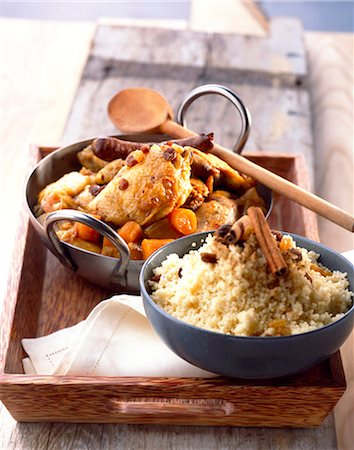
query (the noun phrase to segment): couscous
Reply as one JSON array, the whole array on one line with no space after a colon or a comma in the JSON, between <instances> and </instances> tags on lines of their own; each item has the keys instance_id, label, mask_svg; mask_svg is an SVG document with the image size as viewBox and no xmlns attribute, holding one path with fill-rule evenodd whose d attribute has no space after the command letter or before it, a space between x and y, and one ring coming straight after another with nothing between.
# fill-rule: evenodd
<instances>
[{"instance_id":1,"label":"couscous","mask_svg":"<svg viewBox=\"0 0 354 450\"><path fill-rule=\"evenodd\" d=\"M273 274L269 268L266 260L254 233L247 240L237 245L224 245L214 236L209 235L200 250L192 250L181 258L176 254L169 255L162 265L154 270L154 275L150 283L152 290L151 296L154 301L174 317L201 328L232 335L247 336L276 336L296 334L314 330L337 320L342 317L352 304L352 294L348 289L349 283L345 274L337 271L332 272L318 263L318 254L296 246L294 240L288 235L274 237L287 266L287 273L280 277Z\"/></svg>"}]
</instances>

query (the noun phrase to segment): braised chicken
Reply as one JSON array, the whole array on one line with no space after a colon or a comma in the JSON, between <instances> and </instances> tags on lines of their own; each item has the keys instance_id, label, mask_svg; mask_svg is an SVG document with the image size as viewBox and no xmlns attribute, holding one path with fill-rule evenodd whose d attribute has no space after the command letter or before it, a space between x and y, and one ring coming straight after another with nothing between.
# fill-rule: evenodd
<instances>
[{"instance_id":1,"label":"braised chicken","mask_svg":"<svg viewBox=\"0 0 354 450\"><path fill-rule=\"evenodd\" d=\"M209 201L205 202L195 211L197 218L197 225L196 232L200 232L204 231L215 230L223 224L229 224L234 223L238 216L237 206L234 200L230 199L225 196L214 196L214 198Z\"/></svg>"},{"instance_id":2,"label":"braised chicken","mask_svg":"<svg viewBox=\"0 0 354 450\"><path fill-rule=\"evenodd\" d=\"M108 162L101 159L96 156L93 151L91 145L90 145L84 149L77 154L78 159L82 166L92 171L93 172L97 172L108 164Z\"/></svg>"},{"instance_id":3,"label":"braised chicken","mask_svg":"<svg viewBox=\"0 0 354 450\"><path fill-rule=\"evenodd\" d=\"M197 149L193 149L193 157L194 161L192 167L192 173L195 173L205 180L212 174L214 178L214 185L218 187L223 187L235 191L239 190L241 188L245 191L255 184L254 180L250 177L245 175L241 175L238 171L229 166L227 163L211 153L204 153Z\"/></svg>"},{"instance_id":4,"label":"braised chicken","mask_svg":"<svg viewBox=\"0 0 354 450\"><path fill-rule=\"evenodd\" d=\"M192 191L191 192L185 204L185 207L187 207L195 211L198 207L200 207L208 196L210 192L208 188L204 182L200 180L195 178L191 178Z\"/></svg>"},{"instance_id":5,"label":"braised chicken","mask_svg":"<svg viewBox=\"0 0 354 450\"><path fill-rule=\"evenodd\" d=\"M107 164L106 166L99 170L95 176L95 181L98 185L105 184L106 184L111 181L114 177L125 164L124 160L120 159L117 159Z\"/></svg>"},{"instance_id":6,"label":"braised chicken","mask_svg":"<svg viewBox=\"0 0 354 450\"><path fill-rule=\"evenodd\" d=\"M101 216L104 221L110 222L117 226L121 226L130 219L141 225L146 225L167 216L173 210L184 204L192 190L190 179L190 172L191 152L187 149L174 144L172 146L166 145L154 145L145 153L141 150L137 150L129 154L126 159L126 164L110 182L89 205L92 212Z\"/></svg>"},{"instance_id":7,"label":"braised chicken","mask_svg":"<svg viewBox=\"0 0 354 450\"><path fill-rule=\"evenodd\" d=\"M40 192L38 198L37 213L39 214L51 212L56 210L68 208L77 209L77 203L74 198L78 194L91 182L90 176L86 176L76 172L72 172L65 175L55 182L48 185Z\"/></svg>"},{"instance_id":8,"label":"braised chicken","mask_svg":"<svg viewBox=\"0 0 354 450\"><path fill-rule=\"evenodd\" d=\"M75 196L74 200L77 206L77 209L82 211L85 212L90 212L89 204L95 197L92 192L92 185L88 185L76 196Z\"/></svg>"},{"instance_id":9,"label":"braised chicken","mask_svg":"<svg viewBox=\"0 0 354 450\"><path fill-rule=\"evenodd\" d=\"M40 192L35 210L39 221L43 221L49 212L66 208L76 209L92 215L114 227L130 248L130 259L145 259L158 248L170 241L195 232L216 230L222 224L232 223L246 212L249 206L258 205L265 209L264 202L254 187L254 180L239 173L217 157L194 148L180 145L171 141L159 144L126 142L112 138L100 138L78 153L78 158L82 165L81 171L68 173L55 182L48 185ZM62 221L56 226L59 239L88 251L100 253L106 256L119 257L117 249L107 240L89 226L71 221ZM211 135L202 136L194 141L203 145L208 141L209 148L212 144Z\"/></svg>"},{"instance_id":10,"label":"braised chicken","mask_svg":"<svg viewBox=\"0 0 354 450\"><path fill-rule=\"evenodd\" d=\"M236 200L236 202L241 213L241 215L246 214L247 211L250 206L256 206L260 207L263 211L265 214L266 210L265 205L263 199L259 195L255 187L253 187L248 190L240 197Z\"/></svg>"}]
</instances>

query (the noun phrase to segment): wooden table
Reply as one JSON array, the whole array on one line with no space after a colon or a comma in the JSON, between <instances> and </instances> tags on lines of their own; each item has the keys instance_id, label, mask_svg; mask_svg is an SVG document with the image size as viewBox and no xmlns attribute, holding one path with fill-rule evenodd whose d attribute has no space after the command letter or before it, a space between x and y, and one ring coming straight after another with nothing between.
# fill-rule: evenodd
<instances>
[{"instance_id":1,"label":"wooden table","mask_svg":"<svg viewBox=\"0 0 354 450\"><path fill-rule=\"evenodd\" d=\"M10 261L23 193L23 180L28 168L22 165L21 153L26 151L29 144L34 142L44 144L57 143L62 135L69 110L94 33L94 25L89 23L57 23L4 20L2 28L2 45L5 40L9 43L3 55L3 80L6 110L3 122L4 135L2 139L2 172L3 188L2 209L7 212L6 231L4 224L1 229L2 266L0 281L0 300L6 292L6 280L11 267L6 261ZM286 430L227 428L167 427L58 424L16 424L3 406L0 406L0 448L28 449L47 448L157 448L245 448L274 448L337 449L333 414L317 429ZM313 155L311 144L300 136L303 151L311 163ZM68 126L65 132L65 139L70 140L75 131ZM275 135L281 132L282 121L280 116L274 131ZM346 49L350 51L350 42L346 41ZM345 422L336 424L342 430ZM311 133L307 130L306 138L311 139ZM80 112L72 110L71 117ZM252 145L259 144L254 137ZM23 42L28 43L25 50Z\"/></svg>"}]
</instances>

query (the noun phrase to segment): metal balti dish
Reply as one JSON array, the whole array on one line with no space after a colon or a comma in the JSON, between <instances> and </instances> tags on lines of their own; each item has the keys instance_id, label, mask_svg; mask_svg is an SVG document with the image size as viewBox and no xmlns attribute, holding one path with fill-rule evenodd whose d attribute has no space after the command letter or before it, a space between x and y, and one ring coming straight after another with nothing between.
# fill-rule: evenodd
<instances>
[{"instance_id":1,"label":"metal balti dish","mask_svg":"<svg viewBox=\"0 0 354 450\"><path fill-rule=\"evenodd\" d=\"M179 356L196 366L217 374L246 379L264 379L280 377L298 373L310 368L335 353L349 336L354 324L354 305L337 321L318 329L304 333L286 336L268 337L250 337L229 335L204 329L194 326L175 318L164 310L153 301L150 295L151 289L147 283L153 274L153 269L160 266L169 254L176 253L181 257L190 251L198 249L203 243L208 233L204 232L182 238L165 246L157 251L145 262L140 277L141 292L147 317L156 331L168 347ZM332 271L337 270L348 273L349 287L350 292L354 290L354 280L353 265L348 260L338 253L321 244L295 234L287 233L292 236L299 246L320 254L319 261Z\"/></svg>"},{"instance_id":2,"label":"metal balti dish","mask_svg":"<svg viewBox=\"0 0 354 450\"><path fill-rule=\"evenodd\" d=\"M98 285L118 291L133 293L139 292L138 279L143 261L129 260L130 251L127 245L114 229L103 222L92 217L85 213L74 210L59 210L48 214L44 224L39 223L34 212L34 208L37 202L39 192L47 185L57 180L65 174L75 170L80 170L81 166L76 154L87 147L94 139L89 139L58 149L39 162L29 177L26 187L26 201L29 212L30 221L39 235L42 241L64 266L74 271L79 275ZM55 223L61 220L71 220L84 223L95 229L114 243L120 253L120 258L115 258L91 252L59 240L56 235L54 228ZM126 140L144 142L166 140L166 135L123 135L118 138Z\"/></svg>"},{"instance_id":3,"label":"metal balti dish","mask_svg":"<svg viewBox=\"0 0 354 450\"><path fill-rule=\"evenodd\" d=\"M144 260L130 260L130 252L128 246L113 228L85 213L74 210L59 210L48 214L43 225L38 222L34 213L34 208L37 203L38 194L46 186L69 172L80 169L80 164L76 155L94 140L89 139L58 149L38 163L28 179L26 187L26 199L31 222L43 242L60 261L66 267L74 271L79 275L98 285L111 289L117 292L139 293L139 276ZM70 220L83 223L90 226L109 239L118 249L121 258L115 258L91 252L59 240L55 232L55 223L61 220ZM240 114L242 122L242 131L237 143L236 151L240 154L249 133L250 120L249 113L235 93L231 94L229 90L217 85L205 85L190 93L182 103L178 114L180 122L184 121L183 114L194 99L206 94L216 93L232 99L232 103L236 106ZM163 135L145 135L123 135L115 136L121 139L139 142L162 142L170 137ZM265 202L268 216L272 208L272 192L264 186L257 184L256 189Z\"/></svg>"}]
</instances>

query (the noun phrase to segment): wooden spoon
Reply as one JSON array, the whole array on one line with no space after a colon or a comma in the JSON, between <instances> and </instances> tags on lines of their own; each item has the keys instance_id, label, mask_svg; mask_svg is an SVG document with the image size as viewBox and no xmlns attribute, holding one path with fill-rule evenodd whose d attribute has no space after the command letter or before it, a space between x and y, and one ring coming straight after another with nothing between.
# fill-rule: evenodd
<instances>
[{"instance_id":1,"label":"wooden spoon","mask_svg":"<svg viewBox=\"0 0 354 450\"><path fill-rule=\"evenodd\" d=\"M131 88L119 92L110 102L108 108L108 113L112 121L123 133L159 132L175 138L181 138L196 135L193 131L181 126L172 120L173 116L172 110L166 99L159 93L153 90L145 88ZM252 177L266 186L348 230L354 233L354 217L343 210L281 177L215 143L211 152L222 159L235 169Z\"/></svg>"},{"instance_id":2,"label":"wooden spoon","mask_svg":"<svg viewBox=\"0 0 354 450\"><path fill-rule=\"evenodd\" d=\"M121 91L112 98L108 105L108 114L111 120L116 126L121 131L128 134L140 133L157 132L168 135L171 137L186 137L197 134L185 129L185 128L173 121L173 112L171 107L165 97L157 91L146 88L135 87L127 89Z\"/></svg>"}]
</instances>

